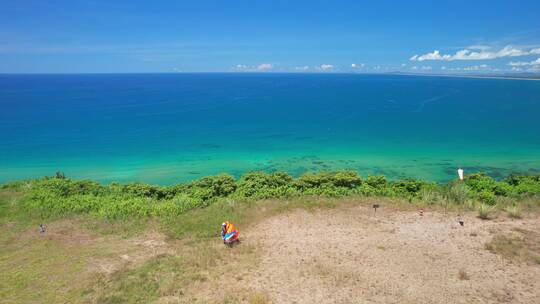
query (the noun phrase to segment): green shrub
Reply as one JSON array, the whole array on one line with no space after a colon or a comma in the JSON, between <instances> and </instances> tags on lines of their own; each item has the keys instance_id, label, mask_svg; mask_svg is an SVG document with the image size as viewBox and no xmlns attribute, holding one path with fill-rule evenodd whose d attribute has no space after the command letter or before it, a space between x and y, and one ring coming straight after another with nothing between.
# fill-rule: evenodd
<instances>
[{"instance_id":1,"label":"green shrub","mask_svg":"<svg viewBox=\"0 0 540 304\"><path fill-rule=\"evenodd\" d=\"M466 175L464 181L469 188L473 191L478 193L486 190L489 191L493 191L496 185L496 181L491 178L484 173L473 173L475 174Z\"/></svg>"},{"instance_id":2,"label":"green shrub","mask_svg":"<svg viewBox=\"0 0 540 304\"><path fill-rule=\"evenodd\" d=\"M224 197L232 193L236 190L236 184L235 179L231 175L225 174L220 174L220 175L205 177L192 183L188 188L193 190L196 192L205 193L205 195L199 196L201 199L206 200L216 197Z\"/></svg>"},{"instance_id":3,"label":"green shrub","mask_svg":"<svg viewBox=\"0 0 540 304\"><path fill-rule=\"evenodd\" d=\"M496 199L497 199L496 195L488 190L484 190L479 193L478 192L478 197L480 200L481 201L486 204L492 206L496 204Z\"/></svg>"},{"instance_id":4,"label":"green shrub","mask_svg":"<svg viewBox=\"0 0 540 304\"><path fill-rule=\"evenodd\" d=\"M356 193L358 193L357 188L363 184L361 178L355 171L342 171L338 172L307 173L301 176L293 183L298 192L302 194L313 195L336 196L341 196Z\"/></svg>"},{"instance_id":5,"label":"green shrub","mask_svg":"<svg viewBox=\"0 0 540 304\"><path fill-rule=\"evenodd\" d=\"M309 189L326 187L333 186L332 177L332 173L328 172L322 172L320 173L307 173L299 177L296 181L296 185L302 192Z\"/></svg>"},{"instance_id":6,"label":"green shrub","mask_svg":"<svg viewBox=\"0 0 540 304\"><path fill-rule=\"evenodd\" d=\"M161 199L166 196L166 192L161 187L142 183L130 183L132 184L127 184L121 187L120 191L126 194L136 197L141 197Z\"/></svg>"},{"instance_id":7,"label":"green shrub","mask_svg":"<svg viewBox=\"0 0 540 304\"><path fill-rule=\"evenodd\" d=\"M105 193L106 189L98 183L91 181L87 180L75 181L68 179L60 179L54 178L52 179L46 178L39 180L35 181L33 187L40 190L47 191L51 192L64 197L75 195L81 195L88 194L99 195Z\"/></svg>"},{"instance_id":8,"label":"green shrub","mask_svg":"<svg viewBox=\"0 0 540 304\"><path fill-rule=\"evenodd\" d=\"M293 194L295 192L292 185L293 178L287 174L282 172L278 172L270 174L263 172L250 172L241 177L237 184L237 191L239 196L259 198L266 198L286 196Z\"/></svg>"},{"instance_id":9,"label":"green shrub","mask_svg":"<svg viewBox=\"0 0 540 304\"><path fill-rule=\"evenodd\" d=\"M494 194L498 196L505 196L510 195L513 191L513 187L508 184L504 182L496 182L493 186L493 188L491 189Z\"/></svg>"},{"instance_id":10,"label":"green shrub","mask_svg":"<svg viewBox=\"0 0 540 304\"><path fill-rule=\"evenodd\" d=\"M403 195L406 197L413 197L417 195L422 188L422 187L426 185L426 182L420 180L409 178L408 179L404 179L396 182L392 184L392 189L398 196Z\"/></svg>"},{"instance_id":11,"label":"green shrub","mask_svg":"<svg viewBox=\"0 0 540 304\"><path fill-rule=\"evenodd\" d=\"M540 175L523 176L511 175L505 179L505 182L513 187L514 193L519 194L540 194Z\"/></svg>"},{"instance_id":12,"label":"green shrub","mask_svg":"<svg viewBox=\"0 0 540 304\"><path fill-rule=\"evenodd\" d=\"M366 180L366 184L367 184L372 187L378 189L382 189L386 187L387 185L387 181L386 177L382 175L377 175L379 176L368 176L368 178Z\"/></svg>"},{"instance_id":13,"label":"green shrub","mask_svg":"<svg viewBox=\"0 0 540 304\"><path fill-rule=\"evenodd\" d=\"M362 182L361 178L356 171L340 171L335 173L332 177L332 181L334 186L339 187L343 187L351 189L356 187L360 185Z\"/></svg>"},{"instance_id":14,"label":"green shrub","mask_svg":"<svg viewBox=\"0 0 540 304\"><path fill-rule=\"evenodd\" d=\"M508 183L504 181L502 182L498 182L486 175L482 173L477 173L466 176L465 182L470 189L474 192L479 193L486 192L490 192L498 196L506 196L511 194L515 191L513 187Z\"/></svg>"},{"instance_id":15,"label":"green shrub","mask_svg":"<svg viewBox=\"0 0 540 304\"><path fill-rule=\"evenodd\" d=\"M183 183L165 187L140 183L122 184L113 183L107 186L86 180L76 181L66 178L60 174L56 177L11 183L2 185L3 189L22 191L26 194L22 205L27 211L38 212L43 216L60 216L68 214L94 214L101 217L114 218L145 217L174 217L192 209L205 207L218 201L222 198L228 198L241 200L245 198L254 199L288 197L306 195L336 196L357 195L399 197L410 201L418 199L427 204L448 203L466 204L470 208L474 207L474 199L483 202L479 209L497 204L501 208L525 206L540 206L540 175L526 176L510 176L502 181L496 181L482 173L468 175L464 182L453 182L443 186L415 179L406 179L390 182L383 176L369 176L364 182L355 171L307 173L295 179L283 172L270 173L260 172L248 172L238 180L227 174L206 177L189 183Z\"/></svg>"}]
</instances>

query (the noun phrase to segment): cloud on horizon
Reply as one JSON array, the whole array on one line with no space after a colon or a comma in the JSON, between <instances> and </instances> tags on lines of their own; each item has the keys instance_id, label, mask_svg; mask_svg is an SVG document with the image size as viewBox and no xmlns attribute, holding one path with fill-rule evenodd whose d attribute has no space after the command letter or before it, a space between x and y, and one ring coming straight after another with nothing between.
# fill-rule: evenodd
<instances>
[{"instance_id":1,"label":"cloud on horizon","mask_svg":"<svg viewBox=\"0 0 540 304\"><path fill-rule=\"evenodd\" d=\"M522 66L529 66L540 65L540 58L535 59L537 60L526 62L522 61L514 62L509 62L508 65L511 66L515 67Z\"/></svg>"},{"instance_id":2,"label":"cloud on horizon","mask_svg":"<svg viewBox=\"0 0 540 304\"><path fill-rule=\"evenodd\" d=\"M265 71L273 69L273 65L269 63L265 63L258 65L257 70L261 71Z\"/></svg>"},{"instance_id":3,"label":"cloud on horizon","mask_svg":"<svg viewBox=\"0 0 540 304\"><path fill-rule=\"evenodd\" d=\"M294 67L294 70L297 71L306 71L310 69L310 67L306 65L307 66L300 66Z\"/></svg>"},{"instance_id":4,"label":"cloud on horizon","mask_svg":"<svg viewBox=\"0 0 540 304\"><path fill-rule=\"evenodd\" d=\"M321 70L326 71L332 70L334 67L333 65L329 64L322 64L320 67Z\"/></svg>"},{"instance_id":5,"label":"cloud on horizon","mask_svg":"<svg viewBox=\"0 0 540 304\"><path fill-rule=\"evenodd\" d=\"M410 61L445 61L468 60L488 60L506 57L514 57L540 54L540 48L525 50L508 45L497 51L489 51L490 47L480 46L474 46L458 51L454 54L441 54L439 50L434 50L433 52L420 55L415 54L415 55L409 58Z\"/></svg>"},{"instance_id":6,"label":"cloud on horizon","mask_svg":"<svg viewBox=\"0 0 540 304\"><path fill-rule=\"evenodd\" d=\"M237 64L236 66L232 67L232 70L240 72L263 72L271 70L274 68L273 64L267 63L261 63L263 64L255 65Z\"/></svg>"}]
</instances>

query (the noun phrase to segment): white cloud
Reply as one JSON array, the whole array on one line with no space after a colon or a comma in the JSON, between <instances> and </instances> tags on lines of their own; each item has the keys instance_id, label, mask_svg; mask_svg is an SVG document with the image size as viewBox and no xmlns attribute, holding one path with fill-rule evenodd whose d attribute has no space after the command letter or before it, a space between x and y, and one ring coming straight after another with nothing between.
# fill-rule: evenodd
<instances>
[{"instance_id":1,"label":"white cloud","mask_svg":"<svg viewBox=\"0 0 540 304\"><path fill-rule=\"evenodd\" d=\"M242 72L258 72L256 71L262 72L270 70L274 68L273 64L267 63L261 63L263 64L255 65L238 64L232 68L232 70Z\"/></svg>"},{"instance_id":2,"label":"white cloud","mask_svg":"<svg viewBox=\"0 0 540 304\"><path fill-rule=\"evenodd\" d=\"M481 50L483 51L491 49L491 47L490 46L482 45L472 45L468 47L467 48L467 49L476 50Z\"/></svg>"},{"instance_id":3,"label":"white cloud","mask_svg":"<svg viewBox=\"0 0 540 304\"><path fill-rule=\"evenodd\" d=\"M265 63L261 64L257 66L257 70L261 71L265 71L270 70L273 68L273 65L269 63Z\"/></svg>"},{"instance_id":4,"label":"white cloud","mask_svg":"<svg viewBox=\"0 0 540 304\"><path fill-rule=\"evenodd\" d=\"M242 64L239 64L235 66L235 69L238 70L246 70L250 68L246 65Z\"/></svg>"},{"instance_id":5,"label":"white cloud","mask_svg":"<svg viewBox=\"0 0 540 304\"><path fill-rule=\"evenodd\" d=\"M300 71L305 71L309 70L310 67L306 65L307 66L298 66L294 68L295 70Z\"/></svg>"},{"instance_id":6,"label":"white cloud","mask_svg":"<svg viewBox=\"0 0 540 304\"><path fill-rule=\"evenodd\" d=\"M355 69L358 68L363 68L364 66L364 64L362 63L359 64L353 63L351 64L351 68Z\"/></svg>"},{"instance_id":7,"label":"white cloud","mask_svg":"<svg viewBox=\"0 0 540 304\"><path fill-rule=\"evenodd\" d=\"M413 66L409 69L417 71L416 70L428 71L432 70L432 67L430 66Z\"/></svg>"},{"instance_id":8,"label":"white cloud","mask_svg":"<svg viewBox=\"0 0 540 304\"><path fill-rule=\"evenodd\" d=\"M465 71L474 71L490 69L488 68L490 67L485 64L483 64L481 65L477 65L465 67L462 69Z\"/></svg>"},{"instance_id":9,"label":"white cloud","mask_svg":"<svg viewBox=\"0 0 540 304\"><path fill-rule=\"evenodd\" d=\"M530 62L525 62L520 61L516 62L509 62L508 65L511 66L515 67L520 66L525 66L530 65Z\"/></svg>"},{"instance_id":10,"label":"white cloud","mask_svg":"<svg viewBox=\"0 0 540 304\"><path fill-rule=\"evenodd\" d=\"M422 55L415 55L410 58L411 61L417 61L436 60L443 61L466 60L487 60L505 57L513 57L529 55L534 54L536 52L540 53L540 49L534 49L526 51L512 46L507 46L497 51L490 51L483 47L480 50L479 46L474 46L469 48L457 51L454 55L446 54L441 54L438 50Z\"/></svg>"},{"instance_id":11,"label":"white cloud","mask_svg":"<svg viewBox=\"0 0 540 304\"><path fill-rule=\"evenodd\" d=\"M431 53L429 53L419 56L416 55L412 57L417 57L414 59L411 58L411 60L423 61L428 60L450 60L451 56L449 55L441 55L439 51L437 50L436 50Z\"/></svg>"},{"instance_id":12,"label":"white cloud","mask_svg":"<svg viewBox=\"0 0 540 304\"><path fill-rule=\"evenodd\" d=\"M329 64L322 64L320 67L321 70L326 71L332 70L334 67L333 65Z\"/></svg>"},{"instance_id":13,"label":"white cloud","mask_svg":"<svg viewBox=\"0 0 540 304\"><path fill-rule=\"evenodd\" d=\"M511 66L515 67L522 66L531 66L540 65L540 58L537 59L533 61L527 62L522 61L514 62L509 62L508 65Z\"/></svg>"},{"instance_id":14,"label":"white cloud","mask_svg":"<svg viewBox=\"0 0 540 304\"><path fill-rule=\"evenodd\" d=\"M540 48L535 48L537 49L533 49L529 51L531 55L532 54L540 54Z\"/></svg>"},{"instance_id":15,"label":"white cloud","mask_svg":"<svg viewBox=\"0 0 540 304\"><path fill-rule=\"evenodd\" d=\"M493 70L490 66L485 64L480 64L482 65L477 65L462 67L449 68L445 67L445 70L454 71L491 71Z\"/></svg>"}]
</instances>

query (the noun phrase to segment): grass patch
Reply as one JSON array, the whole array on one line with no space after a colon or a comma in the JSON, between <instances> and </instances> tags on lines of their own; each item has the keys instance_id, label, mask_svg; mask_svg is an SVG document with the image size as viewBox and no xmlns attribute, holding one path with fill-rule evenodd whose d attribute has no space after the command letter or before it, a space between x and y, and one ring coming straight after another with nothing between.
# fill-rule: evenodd
<instances>
[{"instance_id":1,"label":"grass patch","mask_svg":"<svg viewBox=\"0 0 540 304\"><path fill-rule=\"evenodd\" d=\"M521 208L518 206L509 206L505 208L505 210L510 218L518 219L522 217L521 212Z\"/></svg>"},{"instance_id":2,"label":"grass patch","mask_svg":"<svg viewBox=\"0 0 540 304\"><path fill-rule=\"evenodd\" d=\"M479 205L477 210L479 218L485 220L492 219L494 216L494 207L483 203Z\"/></svg>"},{"instance_id":3,"label":"grass patch","mask_svg":"<svg viewBox=\"0 0 540 304\"><path fill-rule=\"evenodd\" d=\"M499 254L511 260L536 264L540 264L540 234L537 232L518 229L515 231L520 232L520 235L505 235L501 234L495 235L491 241L485 244L485 248L493 253Z\"/></svg>"},{"instance_id":4,"label":"grass patch","mask_svg":"<svg viewBox=\"0 0 540 304\"><path fill-rule=\"evenodd\" d=\"M119 272L109 279L103 278L90 290L84 291L88 295L97 293L96 302L101 303L147 303L157 299L161 294L172 295L182 295L182 283L186 283L188 279L185 274L185 268L180 257L166 255L162 255L153 259L137 269Z\"/></svg>"},{"instance_id":5,"label":"grass patch","mask_svg":"<svg viewBox=\"0 0 540 304\"><path fill-rule=\"evenodd\" d=\"M269 300L266 294L261 293L257 293L251 297L249 303L252 304L264 304L269 303Z\"/></svg>"},{"instance_id":6,"label":"grass patch","mask_svg":"<svg viewBox=\"0 0 540 304\"><path fill-rule=\"evenodd\" d=\"M460 182L459 182L450 186L448 191L447 192L448 199L458 204L462 204L466 201L469 196L469 190L465 184Z\"/></svg>"}]
</instances>

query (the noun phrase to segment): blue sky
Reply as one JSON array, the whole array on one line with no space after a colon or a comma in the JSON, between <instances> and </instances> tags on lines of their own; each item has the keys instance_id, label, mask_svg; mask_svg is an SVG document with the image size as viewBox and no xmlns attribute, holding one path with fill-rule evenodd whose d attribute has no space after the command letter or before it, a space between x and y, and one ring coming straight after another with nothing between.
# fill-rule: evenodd
<instances>
[{"instance_id":1,"label":"blue sky","mask_svg":"<svg viewBox=\"0 0 540 304\"><path fill-rule=\"evenodd\" d=\"M391 71L437 73L540 72L540 1L352 1L331 0L327 1L233 0L210 1L202 0L178 1L116 1L0 0L0 73L76 73L117 72L337 72L387 72Z\"/></svg>"}]
</instances>

